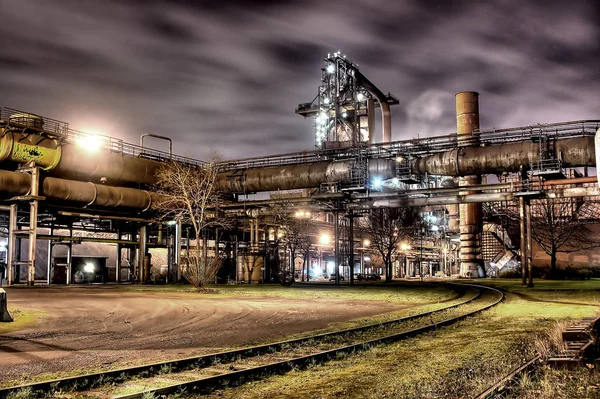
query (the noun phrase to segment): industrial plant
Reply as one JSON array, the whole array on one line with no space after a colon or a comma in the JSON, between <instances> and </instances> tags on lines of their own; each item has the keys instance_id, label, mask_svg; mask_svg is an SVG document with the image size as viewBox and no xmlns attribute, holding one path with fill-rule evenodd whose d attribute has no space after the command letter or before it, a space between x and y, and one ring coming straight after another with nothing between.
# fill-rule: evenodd
<instances>
[{"instance_id":1,"label":"industrial plant","mask_svg":"<svg viewBox=\"0 0 600 399\"><path fill-rule=\"evenodd\" d=\"M569 245L568 238L559 243L547 242L534 230L536 220L544 217L540 204L548 204L557 218L567 218L573 226L590 226L597 218L597 181L587 171L596 165L594 139L600 125L598 120L570 121L486 130L480 128L479 93L466 91L456 94L456 132L443 136L392 141L391 111L399 99L375 86L346 56L336 52L325 57L315 98L298 106L295 112L313 125L314 150L255 158L215 161L215 190L222 194L220 203L213 208L230 221L226 227L203 228L200 238L191 229L190 219L170 219L155 206L162 200L156 189L158 171L171 163L201 169L210 163L144 147L144 135L137 146L111 137L93 135L71 129L67 123L23 111L2 107L0 144L4 278L6 284L107 282L170 283L182 281L182 267L192 248L202 248L206 256L222 260L215 278L216 283L306 280L334 276L330 281L352 284L358 275L378 274L388 279L430 276L480 277L500 275L511 270L532 282L533 266L540 251L546 251L556 267L558 245ZM414 209L410 229L404 228L387 255L364 243L374 242L365 223L375 212L392 219L388 211L396 209ZM292 230L298 218L310 219L302 232ZM267 192L268 199L259 199L253 194Z\"/></svg>"}]
</instances>

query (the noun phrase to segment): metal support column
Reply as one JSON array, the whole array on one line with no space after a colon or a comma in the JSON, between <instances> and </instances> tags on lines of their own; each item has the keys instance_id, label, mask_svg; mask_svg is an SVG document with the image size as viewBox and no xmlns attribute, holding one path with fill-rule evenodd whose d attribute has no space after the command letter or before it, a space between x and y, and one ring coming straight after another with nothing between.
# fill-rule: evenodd
<instances>
[{"instance_id":1,"label":"metal support column","mask_svg":"<svg viewBox=\"0 0 600 399\"><path fill-rule=\"evenodd\" d=\"M527 200L525 204L526 224L527 235L526 240L527 238L526 250L527 248L526 254L527 264L528 278L527 287L533 287L532 262L532 245L531 222L531 207L530 200Z\"/></svg>"},{"instance_id":2,"label":"metal support column","mask_svg":"<svg viewBox=\"0 0 600 399\"><path fill-rule=\"evenodd\" d=\"M70 241L67 245L67 265L66 280L66 284L69 285L71 284L72 272L72 244Z\"/></svg>"},{"instance_id":3,"label":"metal support column","mask_svg":"<svg viewBox=\"0 0 600 399\"><path fill-rule=\"evenodd\" d=\"M348 214L349 222L349 254L348 256L350 285L354 285L354 223L353 221L355 216L351 213Z\"/></svg>"},{"instance_id":4,"label":"metal support column","mask_svg":"<svg viewBox=\"0 0 600 399\"><path fill-rule=\"evenodd\" d=\"M121 270L122 256L121 252L122 252L121 244L117 242L116 251L116 269L115 267L116 274L115 279L116 283L120 283L121 281ZM120 229L117 229L117 239L120 240L122 238Z\"/></svg>"},{"instance_id":5,"label":"metal support column","mask_svg":"<svg viewBox=\"0 0 600 399\"><path fill-rule=\"evenodd\" d=\"M336 211L334 214L334 242L335 274L335 279L336 285L340 285L340 277L339 270L340 262L339 255L340 251L339 244L339 212Z\"/></svg>"},{"instance_id":6,"label":"metal support column","mask_svg":"<svg viewBox=\"0 0 600 399\"><path fill-rule=\"evenodd\" d=\"M17 249L16 231L17 229L17 205L13 203L10 207L9 220L8 252L7 255L7 268L8 270L7 283L9 286L13 284L15 280L15 272L14 268L15 256Z\"/></svg>"},{"instance_id":7,"label":"metal support column","mask_svg":"<svg viewBox=\"0 0 600 399\"><path fill-rule=\"evenodd\" d=\"M176 282L181 282L181 271L180 258L182 247L181 248L182 228L181 222L182 221L178 220L175 226L174 247L174 262L176 269Z\"/></svg>"},{"instance_id":8,"label":"metal support column","mask_svg":"<svg viewBox=\"0 0 600 399\"><path fill-rule=\"evenodd\" d=\"M527 262L527 246L526 239L527 235L526 226L526 211L525 200L522 195L519 199L519 215L520 237L520 256L521 264L522 282L522 286L526 286Z\"/></svg>"},{"instance_id":9,"label":"metal support column","mask_svg":"<svg viewBox=\"0 0 600 399\"><path fill-rule=\"evenodd\" d=\"M33 198L30 202L29 226L28 259L27 285L32 286L34 285L35 277L36 248L37 238L37 227L38 205L37 196L38 198L39 180L39 168L34 166L31 170L31 183L30 196Z\"/></svg>"},{"instance_id":10,"label":"metal support column","mask_svg":"<svg viewBox=\"0 0 600 399\"><path fill-rule=\"evenodd\" d=\"M52 260L52 254L53 244L52 240L48 240L48 249L47 254L48 252L47 261L47 284L50 285L51 283ZM51 236L52 234L52 229L50 234Z\"/></svg>"},{"instance_id":11,"label":"metal support column","mask_svg":"<svg viewBox=\"0 0 600 399\"><path fill-rule=\"evenodd\" d=\"M147 249L147 226L144 225L139 228L139 245L138 268L138 282L143 283L146 277L144 267L145 269L145 257Z\"/></svg>"}]
</instances>

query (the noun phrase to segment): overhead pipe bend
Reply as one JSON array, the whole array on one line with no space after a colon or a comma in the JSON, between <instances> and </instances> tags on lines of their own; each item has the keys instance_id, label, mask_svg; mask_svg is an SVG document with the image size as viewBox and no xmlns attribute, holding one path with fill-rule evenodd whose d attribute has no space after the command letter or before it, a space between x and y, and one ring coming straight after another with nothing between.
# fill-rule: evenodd
<instances>
[{"instance_id":1,"label":"overhead pipe bend","mask_svg":"<svg viewBox=\"0 0 600 399\"><path fill-rule=\"evenodd\" d=\"M390 107L387 101L386 95L370 81L359 71L355 69L354 71L354 75L359 85L366 89L370 93L377 99L380 104L382 117L382 135L383 141L381 142L387 143L391 142L391 114Z\"/></svg>"}]
</instances>

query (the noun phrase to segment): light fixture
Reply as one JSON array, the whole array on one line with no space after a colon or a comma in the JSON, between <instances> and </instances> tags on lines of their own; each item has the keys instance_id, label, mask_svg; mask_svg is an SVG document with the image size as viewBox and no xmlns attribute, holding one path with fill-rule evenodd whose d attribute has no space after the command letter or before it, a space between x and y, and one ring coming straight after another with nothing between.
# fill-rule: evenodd
<instances>
[{"instance_id":1,"label":"light fixture","mask_svg":"<svg viewBox=\"0 0 600 399\"><path fill-rule=\"evenodd\" d=\"M94 271L94 265L92 263L88 263L84 265L84 272L91 273L95 272Z\"/></svg>"},{"instance_id":2,"label":"light fixture","mask_svg":"<svg viewBox=\"0 0 600 399\"><path fill-rule=\"evenodd\" d=\"M379 189L383 186L382 185L383 182L381 178L374 178L373 183L373 188L375 189Z\"/></svg>"},{"instance_id":3,"label":"light fixture","mask_svg":"<svg viewBox=\"0 0 600 399\"><path fill-rule=\"evenodd\" d=\"M404 158L400 156L396 157L396 162L399 163L403 162L404 160Z\"/></svg>"},{"instance_id":4,"label":"light fixture","mask_svg":"<svg viewBox=\"0 0 600 399\"><path fill-rule=\"evenodd\" d=\"M335 66L332 64L328 64L326 69L329 74L333 74L335 71Z\"/></svg>"},{"instance_id":5,"label":"light fixture","mask_svg":"<svg viewBox=\"0 0 600 399\"><path fill-rule=\"evenodd\" d=\"M343 118L346 118L347 116L347 112L343 112L342 115Z\"/></svg>"},{"instance_id":6,"label":"light fixture","mask_svg":"<svg viewBox=\"0 0 600 399\"><path fill-rule=\"evenodd\" d=\"M363 242L363 246L366 247L368 247L370 244L370 240L366 239Z\"/></svg>"},{"instance_id":7,"label":"light fixture","mask_svg":"<svg viewBox=\"0 0 600 399\"><path fill-rule=\"evenodd\" d=\"M319 241L321 245L328 245L330 242L330 237L327 233L323 233L319 238Z\"/></svg>"},{"instance_id":8,"label":"light fixture","mask_svg":"<svg viewBox=\"0 0 600 399\"><path fill-rule=\"evenodd\" d=\"M326 104L329 104L330 102L329 98L325 97L323 101L325 105Z\"/></svg>"},{"instance_id":9,"label":"light fixture","mask_svg":"<svg viewBox=\"0 0 600 399\"><path fill-rule=\"evenodd\" d=\"M177 221L175 220L171 220L166 223L171 226L177 224Z\"/></svg>"},{"instance_id":10,"label":"light fixture","mask_svg":"<svg viewBox=\"0 0 600 399\"><path fill-rule=\"evenodd\" d=\"M359 101L359 102L364 100L364 95L362 93L358 93L357 96L357 101Z\"/></svg>"},{"instance_id":11,"label":"light fixture","mask_svg":"<svg viewBox=\"0 0 600 399\"><path fill-rule=\"evenodd\" d=\"M76 139L77 145L86 150L90 152L94 152L98 151L101 146L101 140L97 136L93 135L82 135Z\"/></svg>"}]
</instances>

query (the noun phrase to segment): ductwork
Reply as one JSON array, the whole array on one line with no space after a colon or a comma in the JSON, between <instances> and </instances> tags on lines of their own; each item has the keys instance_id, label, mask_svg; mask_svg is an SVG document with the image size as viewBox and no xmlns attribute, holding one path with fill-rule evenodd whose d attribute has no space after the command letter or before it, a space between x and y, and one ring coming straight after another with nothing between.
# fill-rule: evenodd
<instances>
[{"instance_id":1,"label":"ductwork","mask_svg":"<svg viewBox=\"0 0 600 399\"><path fill-rule=\"evenodd\" d=\"M322 162L311 164L295 165L244 170L220 174L217 181L217 189L221 191L237 193L300 189L318 187L322 184L329 183L342 183L349 182L351 178L351 172L355 168L354 161L342 161L338 162ZM395 177L395 164L393 160L383 159L371 159L368 166L370 176L377 176L384 180Z\"/></svg>"},{"instance_id":2,"label":"ductwork","mask_svg":"<svg viewBox=\"0 0 600 399\"><path fill-rule=\"evenodd\" d=\"M371 82L359 71L355 70L354 72L357 83L368 91L377 99L380 104L382 117L382 142L387 143L391 142L391 114L390 107L387 101L387 96ZM372 138L370 136L371 143L373 143Z\"/></svg>"},{"instance_id":3,"label":"ductwork","mask_svg":"<svg viewBox=\"0 0 600 399\"><path fill-rule=\"evenodd\" d=\"M149 209L153 201L157 199L157 195L144 190L129 188L108 186L86 182L77 181L46 177L43 181L41 195L51 199L78 202L89 206L116 207L122 207L143 210ZM18 195L24 195L29 192L31 185L31 178L30 174L0 170L0 191Z\"/></svg>"},{"instance_id":4,"label":"ductwork","mask_svg":"<svg viewBox=\"0 0 600 399\"><path fill-rule=\"evenodd\" d=\"M128 156L111 151L89 152L73 144L61 144L58 139L48 138L35 133L22 133L0 129L0 162L9 161L20 163L27 163L32 162L43 169L48 171L51 175L76 179L89 180L96 182L106 182L110 184L153 184L155 180L155 173L161 167L162 163L156 161Z\"/></svg>"},{"instance_id":5,"label":"ductwork","mask_svg":"<svg viewBox=\"0 0 600 399\"><path fill-rule=\"evenodd\" d=\"M413 161L413 169L418 173L428 173L433 175L450 176L458 176L510 172L518 172L521 165L526 166L537 164L540 160L540 144L533 142L519 142L487 147L466 147L424 157ZM557 139L552 142L556 154L560 157L563 166L568 167L595 166L596 162L593 137L576 137L578 138Z\"/></svg>"}]
</instances>

